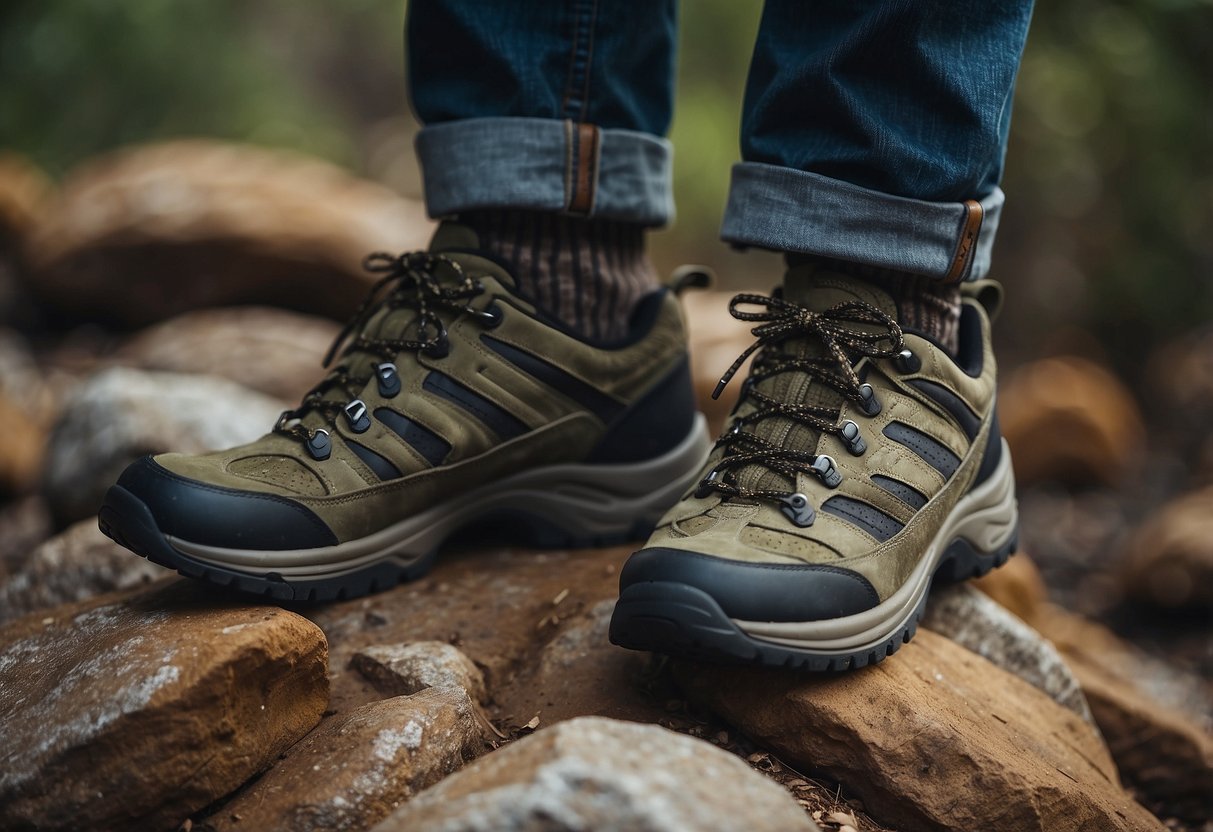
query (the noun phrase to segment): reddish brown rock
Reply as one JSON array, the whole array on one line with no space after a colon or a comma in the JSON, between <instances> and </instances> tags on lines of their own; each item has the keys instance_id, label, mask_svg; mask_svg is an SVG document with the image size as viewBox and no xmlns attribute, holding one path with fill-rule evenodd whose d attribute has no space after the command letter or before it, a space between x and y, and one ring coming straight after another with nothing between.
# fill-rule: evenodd
<instances>
[{"instance_id":1,"label":"reddish brown rock","mask_svg":"<svg viewBox=\"0 0 1213 832\"><path fill-rule=\"evenodd\" d=\"M1019 552L1002 566L975 580L972 584L1026 623L1033 624L1041 607L1047 602L1048 595L1046 586L1038 568L1028 554Z\"/></svg>"},{"instance_id":2,"label":"reddish brown rock","mask_svg":"<svg viewBox=\"0 0 1213 832\"><path fill-rule=\"evenodd\" d=\"M478 667L459 649L445 642L425 641L394 645L372 645L355 654L350 665L383 692L391 696L410 695L429 688L454 688L465 691L474 702L481 703L487 699L484 677Z\"/></svg>"},{"instance_id":3,"label":"reddish brown rock","mask_svg":"<svg viewBox=\"0 0 1213 832\"><path fill-rule=\"evenodd\" d=\"M484 748L469 696L460 689L428 689L414 695L389 698L329 718L287 753L284 759L206 822L220 832L231 830L310 832L369 828L421 791L462 766Z\"/></svg>"},{"instance_id":4,"label":"reddish brown rock","mask_svg":"<svg viewBox=\"0 0 1213 832\"><path fill-rule=\"evenodd\" d=\"M1213 485L1177 498L1151 514L1133 534L1127 545L1119 576L1122 589L1127 596L1156 606L1174 609L1189 608L1197 612L1213 608Z\"/></svg>"},{"instance_id":5,"label":"reddish brown rock","mask_svg":"<svg viewBox=\"0 0 1213 832\"><path fill-rule=\"evenodd\" d=\"M329 163L283 152L208 140L190 140L128 148L88 162L66 178L58 202L30 235L31 289L65 313L128 325L151 323L191 309L245 303L271 304L342 319L353 311L373 279L360 268L363 257L374 250L403 251L425 247L430 227L420 203L403 199L380 185L356 178Z\"/></svg>"},{"instance_id":6,"label":"reddish brown rock","mask_svg":"<svg viewBox=\"0 0 1213 832\"><path fill-rule=\"evenodd\" d=\"M276 608L217 600L214 594L179 582L155 592L130 593L108 602L25 618L0 630L0 828L79 829L168 829L232 790L270 764L317 723L328 702L325 640L318 629L301 617Z\"/></svg>"},{"instance_id":7,"label":"reddish brown rock","mask_svg":"<svg viewBox=\"0 0 1213 832\"><path fill-rule=\"evenodd\" d=\"M148 370L204 375L223 378L264 394L294 402L320 380L324 372L320 363L338 331L337 325L327 319L266 307L237 307L189 312L145 330L126 343L113 358L117 363Z\"/></svg>"},{"instance_id":8,"label":"reddish brown rock","mask_svg":"<svg viewBox=\"0 0 1213 832\"><path fill-rule=\"evenodd\" d=\"M1098 735L1080 718L1028 684L931 631L922 631L895 656L873 667L838 676L812 677L775 671L683 665L678 668L687 692L800 770L822 772L858 795L871 815L903 832L988 829L1069 831L1162 830L1162 825L1118 786L1115 768Z\"/></svg>"},{"instance_id":9,"label":"reddish brown rock","mask_svg":"<svg viewBox=\"0 0 1213 832\"><path fill-rule=\"evenodd\" d=\"M1020 487L1047 480L1069 483L1116 485L1128 474L1143 446L1145 431L1140 409L1125 385L1104 367L1084 358L1068 356L1041 360L1020 367L1007 377L1000 388L999 401L1001 429L1011 448L1017 481Z\"/></svg>"},{"instance_id":10,"label":"reddish brown rock","mask_svg":"<svg viewBox=\"0 0 1213 832\"><path fill-rule=\"evenodd\" d=\"M34 549L20 570L0 587L0 624L36 611L72 602L83 601L103 593L137 587L173 573L142 558L115 543L100 532L96 519L91 518L79 522Z\"/></svg>"},{"instance_id":11,"label":"reddish brown rock","mask_svg":"<svg viewBox=\"0 0 1213 832\"><path fill-rule=\"evenodd\" d=\"M665 832L671 830L774 832L819 831L787 792L749 768L741 760L705 742L655 726L584 716L538 732L484 757L430 789L376 826L374 832L519 832L591 830L598 832Z\"/></svg>"},{"instance_id":12,"label":"reddish brown rock","mask_svg":"<svg viewBox=\"0 0 1213 832\"><path fill-rule=\"evenodd\" d=\"M1206 683L1183 675L1125 642L1103 626L1054 607L1044 608L1036 624L1056 645L1079 680L1095 718L1124 780L1169 814L1195 821L1207 820L1213 788L1213 701Z\"/></svg>"},{"instance_id":13,"label":"reddish brown rock","mask_svg":"<svg viewBox=\"0 0 1213 832\"><path fill-rule=\"evenodd\" d=\"M19 250L26 236L41 218L53 193L53 184L43 171L29 160L12 152L0 151L0 260L20 256Z\"/></svg>"},{"instance_id":14,"label":"reddish brown rock","mask_svg":"<svg viewBox=\"0 0 1213 832\"><path fill-rule=\"evenodd\" d=\"M27 493L35 487L45 452L48 432L42 423L28 419L23 410L4 397L0 395L0 423L5 427L0 433L0 495Z\"/></svg>"}]
</instances>

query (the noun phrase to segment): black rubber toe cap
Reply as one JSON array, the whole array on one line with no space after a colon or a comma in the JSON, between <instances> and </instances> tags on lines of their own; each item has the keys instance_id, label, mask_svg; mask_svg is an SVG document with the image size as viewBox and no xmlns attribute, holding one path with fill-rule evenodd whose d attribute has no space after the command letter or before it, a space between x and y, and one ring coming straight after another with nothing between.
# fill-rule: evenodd
<instances>
[{"instance_id":1,"label":"black rubber toe cap","mask_svg":"<svg viewBox=\"0 0 1213 832\"><path fill-rule=\"evenodd\" d=\"M157 464L151 457L143 457L128 467L118 480L117 487L125 490L145 504L151 513L161 533L202 545L251 550L273 550L300 549L336 545L338 539L322 520L307 507L281 496L220 487L182 477Z\"/></svg>"},{"instance_id":2,"label":"black rubber toe cap","mask_svg":"<svg viewBox=\"0 0 1213 832\"><path fill-rule=\"evenodd\" d=\"M621 591L633 585L648 582L663 582L689 585L709 594L729 617L753 621L816 621L843 617L863 612L879 604L879 596L867 579L851 571L827 565L802 565L766 564L736 561L677 549L654 547L636 552L625 564L620 577Z\"/></svg>"}]
</instances>

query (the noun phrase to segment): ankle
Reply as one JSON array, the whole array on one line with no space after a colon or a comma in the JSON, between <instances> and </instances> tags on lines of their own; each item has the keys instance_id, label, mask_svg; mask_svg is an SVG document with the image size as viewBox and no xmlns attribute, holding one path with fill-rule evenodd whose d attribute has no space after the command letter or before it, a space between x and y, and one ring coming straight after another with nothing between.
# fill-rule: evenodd
<instances>
[{"instance_id":1,"label":"ankle","mask_svg":"<svg viewBox=\"0 0 1213 832\"><path fill-rule=\"evenodd\" d=\"M573 217L554 213L503 209L469 212L459 218L478 233L481 247L508 265L521 293L534 302L546 315L563 323L583 337L594 340L612 340L625 336L628 330L630 316L639 299L658 286L657 274L644 250L644 227L635 224Z\"/></svg>"}]
</instances>

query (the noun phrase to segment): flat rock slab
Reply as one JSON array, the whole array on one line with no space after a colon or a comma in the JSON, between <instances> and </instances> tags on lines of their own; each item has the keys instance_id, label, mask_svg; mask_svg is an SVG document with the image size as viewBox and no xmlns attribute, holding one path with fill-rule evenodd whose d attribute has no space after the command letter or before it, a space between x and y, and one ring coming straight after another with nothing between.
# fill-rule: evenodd
<instances>
[{"instance_id":1,"label":"flat rock slab","mask_svg":"<svg viewBox=\"0 0 1213 832\"><path fill-rule=\"evenodd\" d=\"M111 600L21 619L0 631L0 827L143 829L169 827L231 791L265 768L318 722L328 703L327 646L321 631L301 617L281 609L222 600L200 588L178 582L156 591L131 592Z\"/></svg>"},{"instance_id":2,"label":"flat rock slab","mask_svg":"<svg viewBox=\"0 0 1213 832\"><path fill-rule=\"evenodd\" d=\"M599 832L667 832L671 830L774 832L817 832L817 828L788 793L749 768L741 760L705 742L658 727L595 717L582 717L548 728L485 756L418 797L375 828L375 832L554 832L592 830Z\"/></svg>"},{"instance_id":3,"label":"flat rock slab","mask_svg":"<svg viewBox=\"0 0 1213 832\"><path fill-rule=\"evenodd\" d=\"M320 830L364 829L379 821L418 792L456 770L483 748L483 739L469 698L463 690L431 688L410 696L393 697L330 718L289 751L285 758L206 822L217 831L234 830L313 832Z\"/></svg>"},{"instance_id":4,"label":"flat rock slab","mask_svg":"<svg viewBox=\"0 0 1213 832\"><path fill-rule=\"evenodd\" d=\"M935 633L921 629L913 642L877 666L837 676L807 676L783 672L683 664L675 669L687 693L801 770L823 773L860 796L871 815L903 832L991 830L1102 830L1163 830L1162 825L1119 786L1114 765L1099 737L1080 717L1021 680Z\"/></svg>"},{"instance_id":5,"label":"flat rock slab","mask_svg":"<svg viewBox=\"0 0 1213 832\"><path fill-rule=\"evenodd\" d=\"M422 641L403 644L370 646L354 655L350 665L388 696L410 695L429 688L456 688L465 691L474 701L481 703L488 699L483 674L463 652L446 642Z\"/></svg>"}]
</instances>

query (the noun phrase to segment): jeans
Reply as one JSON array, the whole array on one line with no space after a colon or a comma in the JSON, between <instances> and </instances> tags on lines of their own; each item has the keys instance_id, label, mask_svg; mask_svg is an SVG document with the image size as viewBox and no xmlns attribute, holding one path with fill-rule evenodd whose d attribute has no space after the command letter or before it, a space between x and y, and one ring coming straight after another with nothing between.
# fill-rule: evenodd
<instances>
[{"instance_id":1,"label":"jeans","mask_svg":"<svg viewBox=\"0 0 1213 832\"><path fill-rule=\"evenodd\" d=\"M957 281L985 275L1004 197L998 186L1006 147L1013 89L1031 14L1031 0L766 0L747 83L741 130L741 162L734 166L721 237L733 244L832 257ZM672 218L671 147L664 137L671 120L677 9L675 0L411 0L406 33L410 93L423 127L416 143L432 217L485 208L544 210L659 226Z\"/></svg>"}]
</instances>

